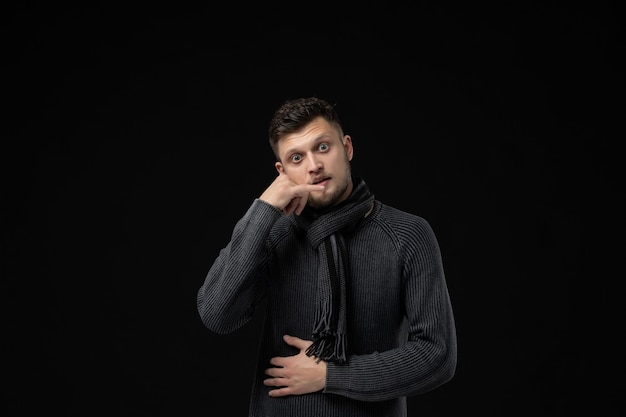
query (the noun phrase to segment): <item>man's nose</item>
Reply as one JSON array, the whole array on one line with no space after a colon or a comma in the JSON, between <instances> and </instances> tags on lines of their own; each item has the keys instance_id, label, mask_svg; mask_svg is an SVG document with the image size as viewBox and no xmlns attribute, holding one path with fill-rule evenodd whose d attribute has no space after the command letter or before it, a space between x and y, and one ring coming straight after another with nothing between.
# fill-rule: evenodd
<instances>
[{"instance_id":1,"label":"man's nose","mask_svg":"<svg viewBox=\"0 0 626 417\"><path fill-rule=\"evenodd\" d=\"M317 158L316 158L314 154L310 154L307 156L307 160L308 168L309 172L316 172L321 170L322 169L322 165L321 161Z\"/></svg>"}]
</instances>

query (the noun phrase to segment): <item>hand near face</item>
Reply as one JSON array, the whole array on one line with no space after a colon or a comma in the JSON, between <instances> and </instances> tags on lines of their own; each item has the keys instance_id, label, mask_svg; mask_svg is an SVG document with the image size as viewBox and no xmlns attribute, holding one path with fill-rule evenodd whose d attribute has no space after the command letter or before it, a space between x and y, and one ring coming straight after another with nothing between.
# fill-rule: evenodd
<instances>
[{"instance_id":1,"label":"hand near face","mask_svg":"<svg viewBox=\"0 0 626 417\"><path fill-rule=\"evenodd\" d=\"M323 191L325 187L321 185L305 184L297 184L290 179L284 172L280 173L260 197L260 199L276 207L285 213L285 215L289 215L294 212L299 215L306 205L308 197L310 192L316 192Z\"/></svg>"}]
</instances>

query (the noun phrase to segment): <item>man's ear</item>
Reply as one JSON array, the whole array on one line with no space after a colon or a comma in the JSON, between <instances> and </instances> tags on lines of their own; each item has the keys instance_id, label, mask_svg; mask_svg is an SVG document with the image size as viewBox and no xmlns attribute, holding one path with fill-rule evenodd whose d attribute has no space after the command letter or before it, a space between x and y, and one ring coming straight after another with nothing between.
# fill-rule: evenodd
<instances>
[{"instance_id":1,"label":"man's ear","mask_svg":"<svg viewBox=\"0 0 626 417\"><path fill-rule=\"evenodd\" d=\"M280 174L284 173L284 169L281 163L280 162L276 162L275 165L275 167L279 174Z\"/></svg>"},{"instance_id":2,"label":"man's ear","mask_svg":"<svg viewBox=\"0 0 626 417\"><path fill-rule=\"evenodd\" d=\"M354 149L353 148L351 136L347 135L344 135L343 143L344 149L347 155L349 161L351 161L353 157L353 153Z\"/></svg>"}]
</instances>

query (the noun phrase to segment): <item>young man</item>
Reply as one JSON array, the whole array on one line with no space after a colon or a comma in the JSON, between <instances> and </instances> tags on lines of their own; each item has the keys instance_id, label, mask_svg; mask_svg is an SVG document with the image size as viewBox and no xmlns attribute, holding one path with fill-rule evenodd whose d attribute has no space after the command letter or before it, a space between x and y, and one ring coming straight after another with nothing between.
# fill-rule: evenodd
<instances>
[{"instance_id":1,"label":"young man","mask_svg":"<svg viewBox=\"0 0 626 417\"><path fill-rule=\"evenodd\" d=\"M270 123L269 140L276 157L277 177L236 224L230 241L219 253L198 292L197 305L203 323L214 332L225 334L234 331L250 321L262 299L267 298L264 326L249 410L250 417L323 417L407 416L406 397L430 391L449 381L455 373L457 357L455 323L437 240L428 222L422 218L391 207L375 199L363 179L352 176L350 163L353 157L352 138L344 132L335 108L326 101L313 97L286 101L275 113Z\"/></svg>"}]
</instances>

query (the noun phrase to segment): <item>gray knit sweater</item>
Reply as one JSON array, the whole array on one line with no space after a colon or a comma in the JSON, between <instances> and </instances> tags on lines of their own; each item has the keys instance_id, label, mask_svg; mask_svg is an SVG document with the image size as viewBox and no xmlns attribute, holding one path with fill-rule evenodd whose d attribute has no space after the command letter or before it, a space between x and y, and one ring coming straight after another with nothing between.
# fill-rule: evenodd
<instances>
[{"instance_id":1,"label":"gray knit sweater","mask_svg":"<svg viewBox=\"0 0 626 417\"><path fill-rule=\"evenodd\" d=\"M347 318L348 362L343 364L327 363L326 387L318 393L271 398L263 382L270 357L294 355L298 352L282 340L282 335L287 334L310 340L314 322L317 276L317 254L293 222L273 206L256 199L234 228L231 241L220 252L198 292L197 300L200 317L208 329L220 334L233 332L249 322L260 304L266 306L264 327L252 389L249 417L358 417L407 416L406 397L430 391L449 381L455 373L457 357L455 324L438 244L430 225L424 219L375 201L374 209L345 240L349 257L349 275L347 285Z\"/></svg>"}]
</instances>

